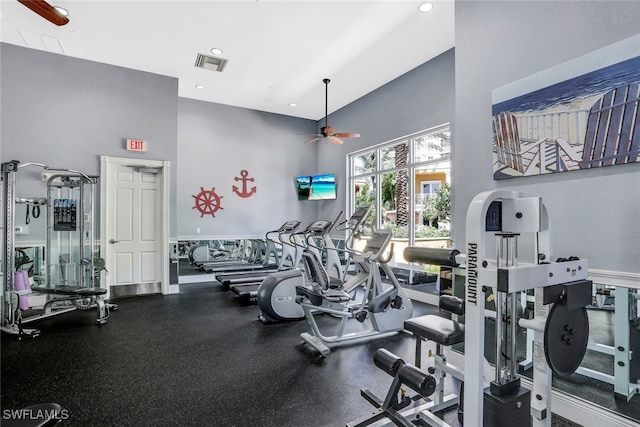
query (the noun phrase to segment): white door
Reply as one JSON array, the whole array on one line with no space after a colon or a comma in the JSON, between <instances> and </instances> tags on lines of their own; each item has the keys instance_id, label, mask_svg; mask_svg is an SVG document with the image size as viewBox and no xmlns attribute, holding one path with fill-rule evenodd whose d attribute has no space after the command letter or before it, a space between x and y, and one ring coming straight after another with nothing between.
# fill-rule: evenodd
<instances>
[{"instance_id":1,"label":"white door","mask_svg":"<svg viewBox=\"0 0 640 427\"><path fill-rule=\"evenodd\" d=\"M110 296L122 296L162 292L164 294L177 292L177 286L171 288L168 277L169 253L168 244L168 186L169 162L101 156L101 253L104 257L108 273L104 277Z\"/></svg>"}]
</instances>

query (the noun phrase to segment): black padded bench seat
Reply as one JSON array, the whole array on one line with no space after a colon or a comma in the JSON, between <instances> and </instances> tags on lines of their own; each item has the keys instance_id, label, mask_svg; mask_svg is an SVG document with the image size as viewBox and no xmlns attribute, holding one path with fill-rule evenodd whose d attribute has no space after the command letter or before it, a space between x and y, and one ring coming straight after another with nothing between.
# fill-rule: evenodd
<instances>
[{"instance_id":1,"label":"black padded bench seat","mask_svg":"<svg viewBox=\"0 0 640 427\"><path fill-rule=\"evenodd\" d=\"M425 315L415 318L409 319L404 322L404 328L420 339L431 340L438 344L445 346L450 346L464 341L464 326L455 321L436 315Z\"/></svg>"},{"instance_id":2,"label":"black padded bench seat","mask_svg":"<svg viewBox=\"0 0 640 427\"><path fill-rule=\"evenodd\" d=\"M103 288L95 287L92 287L88 288L81 288L75 292L79 295L82 296L91 296L104 295L107 293L107 289Z\"/></svg>"},{"instance_id":3,"label":"black padded bench seat","mask_svg":"<svg viewBox=\"0 0 640 427\"><path fill-rule=\"evenodd\" d=\"M73 286L62 286L52 287L48 287L32 286L31 288L32 292L47 294L51 294L58 295L86 297L92 296L105 295L108 289L96 287L89 288Z\"/></svg>"},{"instance_id":4,"label":"black padded bench seat","mask_svg":"<svg viewBox=\"0 0 640 427\"><path fill-rule=\"evenodd\" d=\"M32 286L30 291L42 294L53 295L46 303L43 310L43 315L49 315L53 306L58 303L68 301L77 301L90 298L91 303L97 308L97 324L105 324L109 316L109 310L117 310L117 304L106 303L104 297L107 293L107 289L98 287L85 287L61 285L61 286L52 287Z\"/></svg>"},{"instance_id":5,"label":"black padded bench seat","mask_svg":"<svg viewBox=\"0 0 640 427\"><path fill-rule=\"evenodd\" d=\"M459 343L464 342L465 335L464 326L453 320L437 315L424 315L422 316L405 320L404 325L404 329L410 332L416 337L415 364L417 367L421 367L421 344L423 340L429 340L436 343L436 353L440 355L441 346L450 346ZM453 314L463 315L465 304L463 300L454 296L442 295L439 299L439 304L440 308Z\"/></svg>"}]
</instances>

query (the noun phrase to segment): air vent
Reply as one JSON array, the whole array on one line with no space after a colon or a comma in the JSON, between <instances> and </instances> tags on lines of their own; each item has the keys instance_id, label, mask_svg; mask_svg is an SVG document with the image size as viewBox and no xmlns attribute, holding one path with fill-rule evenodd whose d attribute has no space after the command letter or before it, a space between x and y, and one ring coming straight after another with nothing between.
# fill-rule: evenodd
<instances>
[{"instance_id":1,"label":"air vent","mask_svg":"<svg viewBox=\"0 0 640 427\"><path fill-rule=\"evenodd\" d=\"M61 39L56 38L40 34L33 33L20 30L19 31L27 46L34 49L38 49L60 54L66 54L65 48L63 43Z\"/></svg>"},{"instance_id":2,"label":"air vent","mask_svg":"<svg viewBox=\"0 0 640 427\"><path fill-rule=\"evenodd\" d=\"M222 72L227 64L228 60L223 58L201 54L198 54L196 59L195 66L201 68L213 71Z\"/></svg>"}]
</instances>

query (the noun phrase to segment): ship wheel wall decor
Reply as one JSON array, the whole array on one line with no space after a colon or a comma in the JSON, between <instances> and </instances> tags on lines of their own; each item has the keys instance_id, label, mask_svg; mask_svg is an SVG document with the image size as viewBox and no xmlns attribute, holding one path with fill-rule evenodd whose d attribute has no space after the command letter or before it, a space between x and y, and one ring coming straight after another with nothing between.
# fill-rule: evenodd
<instances>
[{"instance_id":1,"label":"ship wheel wall decor","mask_svg":"<svg viewBox=\"0 0 640 427\"><path fill-rule=\"evenodd\" d=\"M197 194L192 196L195 200L195 206L192 207L192 209L197 209L201 214L201 218L208 214L215 218L215 214L219 209L223 209L220 202L223 197L218 195L215 191L215 186L210 190L206 190L201 186L201 191Z\"/></svg>"}]
</instances>

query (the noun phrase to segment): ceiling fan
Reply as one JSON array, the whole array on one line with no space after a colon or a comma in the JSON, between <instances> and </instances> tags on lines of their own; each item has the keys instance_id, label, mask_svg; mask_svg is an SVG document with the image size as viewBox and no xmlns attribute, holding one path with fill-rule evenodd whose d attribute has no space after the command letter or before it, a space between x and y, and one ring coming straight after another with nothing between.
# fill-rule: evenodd
<instances>
[{"instance_id":1,"label":"ceiling fan","mask_svg":"<svg viewBox=\"0 0 640 427\"><path fill-rule=\"evenodd\" d=\"M69 22L69 18L62 13L55 7L43 0L17 0L22 4L37 14L56 25L61 26L66 24Z\"/></svg>"},{"instance_id":2,"label":"ceiling fan","mask_svg":"<svg viewBox=\"0 0 640 427\"><path fill-rule=\"evenodd\" d=\"M360 134L358 133L335 132L334 128L328 125L327 119L328 113L328 85L330 81L327 77L323 81L325 85L325 126L322 127L319 134L315 134L314 138L311 139L305 142L306 144L314 142L322 138L327 138L331 142L338 145L344 142L339 138L355 138L360 137Z\"/></svg>"}]
</instances>

